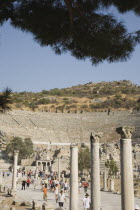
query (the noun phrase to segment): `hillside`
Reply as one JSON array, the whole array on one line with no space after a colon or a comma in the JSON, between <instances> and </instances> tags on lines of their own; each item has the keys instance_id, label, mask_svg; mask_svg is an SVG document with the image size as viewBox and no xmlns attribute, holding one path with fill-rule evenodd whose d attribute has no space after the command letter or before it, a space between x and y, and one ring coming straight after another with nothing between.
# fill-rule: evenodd
<instances>
[{"instance_id":1,"label":"hillside","mask_svg":"<svg viewBox=\"0 0 140 210\"><path fill-rule=\"evenodd\" d=\"M61 89L55 88L51 90L43 90L40 92L35 93L31 92L21 92L12 94L12 108L16 109L27 110L39 111L64 112L70 112L84 111L93 112L98 110L102 111L106 111L107 109L118 110L116 109L123 110L135 109L139 110L140 106L140 86L134 84L126 80L121 81L106 82L96 83L89 83Z\"/></svg>"}]
</instances>

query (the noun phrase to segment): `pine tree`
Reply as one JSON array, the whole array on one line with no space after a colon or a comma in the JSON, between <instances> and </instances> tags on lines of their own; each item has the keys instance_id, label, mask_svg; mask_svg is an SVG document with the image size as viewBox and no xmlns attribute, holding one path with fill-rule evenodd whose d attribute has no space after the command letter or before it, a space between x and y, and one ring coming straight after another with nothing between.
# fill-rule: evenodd
<instances>
[{"instance_id":1,"label":"pine tree","mask_svg":"<svg viewBox=\"0 0 140 210\"><path fill-rule=\"evenodd\" d=\"M4 89L2 95L0 95L0 108L2 113L6 113L4 112L11 110L11 107L9 106L11 103L11 96L12 90L11 89L7 87L8 88Z\"/></svg>"},{"instance_id":2,"label":"pine tree","mask_svg":"<svg viewBox=\"0 0 140 210\"><path fill-rule=\"evenodd\" d=\"M39 42L43 46L50 46L56 54L60 54L69 51L72 55L78 59L84 59L89 58L94 65L107 60L108 62L123 61L128 59L133 51L137 43L140 43L140 31L128 33L126 27L122 23L117 21L111 14L103 14L100 8L104 7L106 9L111 6L115 6L120 13L124 13L128 11L133 11L136 15L140 15L140 1L138 0L74 0L10 0L5 0L7 1L0 0L0 23L10 20L11 25L24 31L31 32L33 35L35 40Z\"/></svg>"}]
</instances>

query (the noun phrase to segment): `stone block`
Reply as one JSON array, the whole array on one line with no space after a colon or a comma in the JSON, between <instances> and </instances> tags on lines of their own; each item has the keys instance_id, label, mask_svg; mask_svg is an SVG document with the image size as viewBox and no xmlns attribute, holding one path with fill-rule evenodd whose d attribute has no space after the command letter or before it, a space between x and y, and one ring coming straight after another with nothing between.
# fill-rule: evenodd
<instances>
[{"instance_id":1,"label":"stone block","mask_svg":"<svg viewBox=\"0 0 140 210\"><path fill-rule=\"evenodd\" d=\"M44 203L42 206L42 210L55 210L54 206L48 203Z\"/></svg>"},{"instance_id":2,"label":"stone block","mask_svg":"<svg viewBox=\"0 0 140 210\"><path fill-rule=\"evenodd\" d=\"M36 201L33 201L32 204L32 209L37 210L41 210L42 208L40 204Z\"/></svg>"},{"instance_id":3,"label":"stone block","mask_svg":"<svg viewBox=\"0 0 140 210\"><path fill-rule=\"evenodd\" d=\"M54 210L64 210L64 208L63 207L59 207Z\"/></svg>"},{"instance_id":4,"label":"stone block","mask_svg":"<svg viewBox=\"0 0 140 210\"><path fill-rule=\"evenodd\" d=\"M134 190L134 195L135 197L139 197L139 190L137 189Z\"/></svg>"},{"instance_id":5,"label":"stone block","mask_svg":"<svg viewBox=\"0 0 140 210\"><path fill-rule=\"evenodd\" d=\"M10 208L8 204L4 204L6 205L2 205L2 209L7 210L11 209Z\"/></svg>"}]
</instances>

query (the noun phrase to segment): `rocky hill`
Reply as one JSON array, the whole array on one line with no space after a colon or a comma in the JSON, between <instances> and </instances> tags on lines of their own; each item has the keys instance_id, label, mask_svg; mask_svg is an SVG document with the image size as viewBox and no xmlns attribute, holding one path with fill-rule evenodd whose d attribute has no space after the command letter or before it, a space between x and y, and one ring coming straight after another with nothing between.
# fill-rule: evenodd
<instances>
[{"instance_id":1,"label":"rocky hill","mask_svg":"<svg viewBox=\"0 0 140 210\"><path fill-rule=\"evenodd\" d=\"M109 109L116 110L133 110L131 109L139 110L140 106L140 86L134 84L126 80L121 81L108 82L94 83L88 83L83 85L79 85L68 88L59 89L55 88L51 90L43 90L37 93L29 92L21 92L12 94L12 103L13 101L12 107L15 109L30 110L35 111L58 112L72 112L83 111L92 112L102 110L104 111Z\"/></svg>"}]
</instances>

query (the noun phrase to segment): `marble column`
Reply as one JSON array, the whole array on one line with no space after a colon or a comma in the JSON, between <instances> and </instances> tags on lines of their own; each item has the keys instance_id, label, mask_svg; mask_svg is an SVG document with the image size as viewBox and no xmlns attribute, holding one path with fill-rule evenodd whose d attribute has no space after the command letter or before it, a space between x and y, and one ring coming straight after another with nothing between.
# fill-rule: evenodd
<instances>
[{"instance_id":1,"label":"marble column","mask_svg":"<svg viewBox=\"0 0 140 210\"><path fill-rule=\"evenodd\" d=\"M60 158L58 156L58 178L60 181Z\"/></svg>"},{"instance_id":2,"label":"marble column","mask_svg":"<svg viewBox=\"0 0 140 210\"><path fill-rule=\"evenodd\" d=\"M103 191L108 191L107 182L107 173L108 172L104 171L103 176Z\"/></svg>"},{"instance_id":3,"label":"marble column","mask_svg":"<svg viewBox=\"0 0 140 210\"><path fill-rule=\"evenodd\" d=\"M79 210L78 203L78 148L76 144L71 144L70 147L70 210Z\"/></svg>"},{"instance_id":4,"label":"marble column","mask_svg":"<svg viewBox=\"0 0 140 210\"><path fill-rule=\"evenodd\" d=\"M19 151L18 150L14 150L14 160L13 171L12 184L12 188L11 193L14 198L16 195L16 191L17 191L16 187L17 183L17 170L18 156Z\"/></svg>"},{"instance_id":5,"label":"marble column","mask_svg":"<svg viewBox=\"0 0 140 210\"><path fill-rule=\"evenodd\" d=\"M40 166L42 172L43 170L43 163L41 161L41 168Z\"/></svg>"},{"instance_id":6,"label":"marble column","mask_svg":"<svg viewBox=\"0 0 140 210\"><path fill-rule=\"evenodd\" d=\"M110 188L111 192L114 192L114 179L112 177L110 180Z\"/></svg>"},{"instance_id":7,"label":"marble column","mask_svg":"<svg viewBox=\"0 0 140 210\"><path fill-rule=\"evenodd\" d=\"M91 149L91 210L100 210L100 166L99 149L99 140L101 136L100 134L95 134L93 137L92 132L90 137Z\"/></svg>"},{"instance_id":8,"label":"marble column","mask_svg":"<svg viewBox=\"0 0 140 210\"><path fill-rule=\"evenodd\" d=\"M121 136L120 144L121 162L121 202L122 210L130 210L134 209L134 197L133 180L133 176L132 157L132 143L131 141L132 133L135 129L135 127L129 126L125 126L121 127L116 129L116 130Z\"/></svg>"},{"instance_id":9,"label":"marble column","mask_svg":"<svg viewBox=\"0 0 140 210\"><path fill-rule=\"evenodd\" d=\"M0 172L0 185L2 185L3 181L3 175L1 170Z\"/></svg>"}]
</instances>

